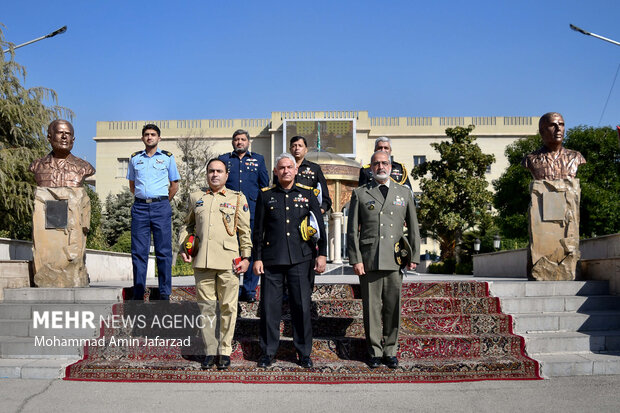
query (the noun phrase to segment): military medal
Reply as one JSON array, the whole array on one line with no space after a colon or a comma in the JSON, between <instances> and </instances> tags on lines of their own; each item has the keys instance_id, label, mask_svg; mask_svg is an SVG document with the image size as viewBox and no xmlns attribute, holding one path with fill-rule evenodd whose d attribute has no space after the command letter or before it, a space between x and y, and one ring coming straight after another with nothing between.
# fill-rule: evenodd
<instances>
[{"instance_id":1,"label":"military medal","mask_svg":"<svg viewBox=\"0 0 620 413\"><path fill-rule=\"evenodd\" d=\"M234 224L233 229L229 228L229 223L231 222L231 218L229 214L226 214L222 213L222 219L226 230L228 234L228 235L233 236L237 231L238 223L238 219L240 199L241 194L240 192L237 196L237 202L236 206L230 205L232 204L227 204L231 207L234 207L235 211L234 218Z\"/></svg>"}]
</instances>

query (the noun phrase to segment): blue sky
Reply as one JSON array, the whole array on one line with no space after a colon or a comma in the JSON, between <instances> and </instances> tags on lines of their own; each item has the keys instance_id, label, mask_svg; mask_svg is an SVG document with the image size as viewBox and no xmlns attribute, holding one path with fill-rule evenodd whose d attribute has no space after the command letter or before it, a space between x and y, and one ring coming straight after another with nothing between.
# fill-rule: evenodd
<instances>
[{"instance_id":1,"label":"blue sky","mask_svg":"<svg viewBox=\"0 0 620 413\"><path fill-rule=\"evenodd\" d=\"M67 33L17 50L16 60L27 68L27 86L46 86L58 92L60 104L75 111L76 144L73 152L95 164L95 121L159 119L263 118L278 110L368 110L372 116L535 116L552 110L563 113L568 126L597 125L620 61L620 47L569 30L569 22L610 39L620 40L620 2L615 1L388 1L166 1L4 1L0 18L6 40L19 44L68 24ZM613 91L601 125L620 124L620 78Z\"/></svg>"}]
</instances>

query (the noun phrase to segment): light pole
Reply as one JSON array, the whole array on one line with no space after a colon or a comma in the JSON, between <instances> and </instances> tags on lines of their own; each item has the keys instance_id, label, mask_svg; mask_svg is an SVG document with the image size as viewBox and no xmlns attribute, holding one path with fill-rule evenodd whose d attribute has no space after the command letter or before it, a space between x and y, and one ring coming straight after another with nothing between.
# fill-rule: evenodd
<instances>
[{"instance_id":1,"label":"light pole","mask_svg":"<svg viewBox=\"0 0 620 413\"><path fill-rule=\"evenodd\" d=\"M570 28L573 30L583 34L589 36L595 37L613 44L620 46L620 42L598 35L594 33L589 32L576 26L572 24L569 24Z\"/></svg>"},{"instance_id":2,"label":"light pole","mask_svg":"<svg viewBox=\"0 0 620 413\"><path fill-rule=\"evenodd\" d=\"M481 244L481 240L478 238L476 238L473 243L473 247L475 254L477 254L479 253Z\"/></svg>"},{"instance_id":3,"label":"light pole","mask_svg":"<svg viewBox=\"0 0 620 413\"><path fill-rule=\"evenodd\" d=\"M66 25L58 29L53 32L46 35L21 44L14 47L13 46L13 50L15 50L22 47L33 43L44 39L53 37L59 34L61 34L67 31L67 27ZM3 53L6 53L10 51L10 48L3 50Z\"/></svg>"}]
</instances>

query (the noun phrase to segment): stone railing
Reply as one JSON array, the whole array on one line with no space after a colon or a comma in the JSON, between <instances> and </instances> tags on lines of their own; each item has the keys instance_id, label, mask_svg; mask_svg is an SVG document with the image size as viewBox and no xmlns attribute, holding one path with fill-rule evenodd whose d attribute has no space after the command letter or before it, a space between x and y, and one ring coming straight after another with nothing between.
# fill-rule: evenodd
<instances>
[{"instance_id":1,"label":"stone railing","mask_svg":"<svg viewBox=\"0 0 620 413\"><path fill-rule=\"evenodd\" d=\"M613 294L620 295L620 233L580 240L581 264L581 274L578 274L578 279L607 280L610 284L610 290ZM474 277L508 277L527 278L527 248L505 251L473 255Z\"/></svg>"},{"instance_id":2,"label":"stone railing","mask_svg":"<svg viewBox=\"0 0 620 413\"><path fill-rule=\"evenodd\" d=\"M133 280L133 275L131 255L132 254L86 249L86 265L91 283L96 282L127 280ZM33 259L32 250L32 242L0 238L0 260L23 261L30 261ZM149 261L147 273L147 278L155 278L155 256L149 256Z\"/></svg>"}]
</instances>

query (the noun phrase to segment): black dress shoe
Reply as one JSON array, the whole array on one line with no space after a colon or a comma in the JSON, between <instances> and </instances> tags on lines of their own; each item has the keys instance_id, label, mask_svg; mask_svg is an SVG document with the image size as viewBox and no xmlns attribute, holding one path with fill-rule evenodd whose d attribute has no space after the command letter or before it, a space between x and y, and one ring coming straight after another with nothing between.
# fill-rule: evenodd
<instances>
[{"instance_id":1,"label":"black dress shoe","mask_svg":"<svg viewBox=\"0 0 620 413\"><path fill-rule=\"evenodd\" d=\"M369 357L369 360L368 358L367 363L368 367L372 369L377 368L381 365L381 358L379 357Z\"/></svg>"},{"instance_id":2,"label":"black dress shoe","mask_svg":"<svg viewBox=\"0 0 620 413\"><path fill-rule=\"evenodd\" d=\"M259 368L264 368L268 367L272 364L273 356L267 355L262 355L258 361L257 366Z\"/></svg>"},{"instance_id":3,"label":"black dress shoe","mask_svg":"<svg viewBox=\"0 0 620 413\"><path fill-rule=\"evenodd\" d=\"M215 362L216 356L212 355L207 355L209 356L206 356L201 365L202 369L208 369L212 368L215 364Z\"/></svg>"},{"instance_id":4,"label":"black dress shoe","mask_svg":"<svg viewBox=\"0 0 620 413\"><path fill-rule=\"evenodd\" d=\"M396 369L398 366L398 361L397 357L393 356L383 356L383 358L382 360L384 365L391 369Z\"/></svg>"},{"instance_id":5,"label":"black dress shoe","mask_svg":"<svg viewBox=\"0 0 620 413\"><path fill-rule=\"evenodd\" d=\"M313 363L311 357L309 356L301 356L299 360L299 365L304 368L311 368L313 367Z\"/></svg>"},{"instance_id":6,"label":"black dress shoe","mask_svg":"<svg viewBox=\"0 0 620 413\"><path fill-rule=\"evenodd\" d=\"M228 369L231 363L230 358L230 356L220 355L218 359L217 365L217 369L221 370Z\"/></svg>"}]
</instances>

